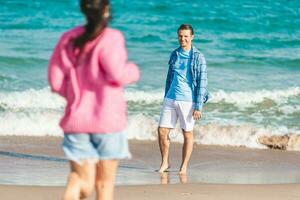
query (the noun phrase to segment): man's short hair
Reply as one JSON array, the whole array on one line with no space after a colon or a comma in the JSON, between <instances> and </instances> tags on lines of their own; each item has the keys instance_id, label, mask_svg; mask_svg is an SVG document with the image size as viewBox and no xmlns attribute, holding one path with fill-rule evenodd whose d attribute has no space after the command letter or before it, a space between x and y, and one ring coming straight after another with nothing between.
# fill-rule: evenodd
<instances>
[{"instance_id":1,"label":"man's short hair","mask_svg":"<svg viewBox=\"0 0 300 200\"><path fill-rule=\"evenodd\" d=\"M191 25L187 24L181 24L177 31L178 34L180 30L190 30L192 35L194 35L193 27Z\"/></svg>"}]
</instances>

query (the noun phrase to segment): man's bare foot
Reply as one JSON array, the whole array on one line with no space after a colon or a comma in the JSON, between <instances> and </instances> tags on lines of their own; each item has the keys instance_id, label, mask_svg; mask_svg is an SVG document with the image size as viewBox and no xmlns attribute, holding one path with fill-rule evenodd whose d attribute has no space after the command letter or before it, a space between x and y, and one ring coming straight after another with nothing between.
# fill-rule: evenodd
<instances>
[{"instance_id":1,"label":"man's bare foot","mask_svg":"<svg viewBox=\"0 0 300 200\"><path fill-rule=\"evenodd\" d=\"M183 167L185 166L181 167L179 171L179 175L186 175L187 167Z\"/></svg>"},{"instance_id":2,"label":"man's bare foot","mask_svg":"<svg viewBox=\"0 0 300 200\"><path fill-rule=\"evenodd\" d=\"M161 165L160 169L158 171L159 173L168 172L169 168L170 170L170 165L166 164L167 165Z\"/></svg>"}]
</instances>

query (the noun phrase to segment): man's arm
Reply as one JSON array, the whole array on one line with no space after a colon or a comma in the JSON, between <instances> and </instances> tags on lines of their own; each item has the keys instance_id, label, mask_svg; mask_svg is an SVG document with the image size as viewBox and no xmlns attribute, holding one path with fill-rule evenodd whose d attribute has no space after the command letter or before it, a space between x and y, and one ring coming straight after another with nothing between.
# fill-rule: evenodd
<instances>
[{"instance_id":1,"label":"man's arm","mask_svg":"<svg viewBox=\"0 0 300 200\"><path fill-rule=\"evenodd\" d=\"M198 75L196 82L197 80L196 95L196 99L195 110L200 111L201 111L205 100L205 96L207 93L207 68L205 59L203 55L201 54L198 59L199 59L199 64L200 72L199 77Z\"/></svg>"},{"instance_id":2,"label":"man's arm","mask_svg":"<svg viewBox=\"0 0 300 200\"><path fill-rule=\"evenodd\" d=\"M164 96L165 98L167 94L171 84L172 80L172 72L173 74L172 69L172 65L171 67L173 58L174 55L174 52L172 52L168 63L169 65L167 76L165 86L165 92Z\"/></svg>"}]
</instances>

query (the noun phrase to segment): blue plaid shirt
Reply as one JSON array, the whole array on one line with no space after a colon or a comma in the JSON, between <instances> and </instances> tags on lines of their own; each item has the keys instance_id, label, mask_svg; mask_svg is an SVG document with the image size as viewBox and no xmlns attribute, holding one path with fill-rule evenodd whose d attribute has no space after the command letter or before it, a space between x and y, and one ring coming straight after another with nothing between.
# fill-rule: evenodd
<instances>
[{"instance_id":1,"label":"blue plaid shirt","mask_svg":"<svg viewBox=\"0 0 300 200\"><path fill-rule=\"evenodd\" d=\"M203 104L207 102L208 98L207 83L207 78L206 63L204 55L197 49L193 46L192 47L191 52L192 50L191 62L192 84L193 89L195 98L195 105L194 109L197 110L202 110ZM167 76L165 90L165 94L164 96L166 97L174 76L174 65L177 59L180 48L180 47L172 51L168 65L169 64L168 74Z\"/></svg>"}]
</instances>

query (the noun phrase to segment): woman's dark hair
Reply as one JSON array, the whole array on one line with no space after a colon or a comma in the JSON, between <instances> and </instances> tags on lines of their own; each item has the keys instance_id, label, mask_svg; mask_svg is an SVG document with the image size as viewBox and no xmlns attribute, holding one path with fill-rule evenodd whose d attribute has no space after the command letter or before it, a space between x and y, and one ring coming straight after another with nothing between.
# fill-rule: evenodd
<instances>
[{"instance_id":1,"label":"woman's dark hair","mask_svg":"<svg viewBox=\"0 0 300 200\"><path fill-rule=\"evenodd\" d=\"M79 48L81 52L87 42L97 37L108 24L108 22L111 18L109 14L109 16L104 16L104 14L109 8L109 0L80 0L80 4L81 12L85 15L86 19L85 31L79 36L74 40L74 44L75 48Z\"/></svg>"},{"instance_id":2,"label":"woman's dark hair","mask_svg":"<svg viewBox=\"0 0 300 200\"><path fill-rule=\"evenodd\" d=\"M181 24L177 31L178 34L180 30L190 30L192 35L194 35L194 31L192 26L188 24Z\"/></svg>"}]
</instances>

